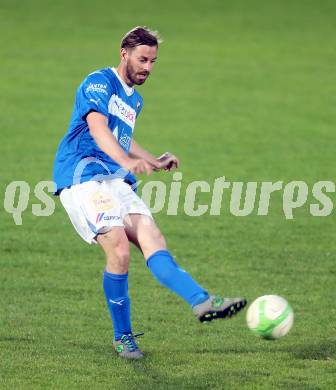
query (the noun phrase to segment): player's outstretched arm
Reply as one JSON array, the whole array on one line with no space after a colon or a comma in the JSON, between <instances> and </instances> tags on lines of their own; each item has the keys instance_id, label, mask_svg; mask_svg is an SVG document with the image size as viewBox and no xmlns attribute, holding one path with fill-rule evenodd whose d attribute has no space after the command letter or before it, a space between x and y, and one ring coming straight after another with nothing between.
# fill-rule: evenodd
<instances>
[{"instance_id":1,"label":"player's outstretched arm","mask_svg":"<svg viewBox=\"0 0 336 390\"><path fill-rule=\"evenodd\" d=\"M143 148L133 139L132 138L130 150L129 152L131 157L144 159L153 166L154 169L161 169L160 164L158 160L150 153Z\"/></svg>"},{"instance_id":2,"label":"player's outstretched arm","mask_svg":"<svg viewBox=\"0 0 336 390\"><path fill-rule=\"evenodd\" d=\"M113 135L108 127L108 121L107 117L97 112L90 112L86 118L89 128L90 133L100 149L121 166L135 174L147 173L148 175L152 173L153 168L144 158L133 158L128 156L121 147Z\"/></svg>"},{"instance_id":3,"label":"player's outstretched arm","mask_svg":"<svg viewBox=\"0 0 336 390\"><path fill-rule=\"evenodd\" d=\"M162 169L169 170L179 167L179 160L172 154L168 152L164 153L164 154L157 158L147 151L140 146L136 141L132 140L130 151L131 156L144 159L152 165L153 169L157 171Z\"/></svg>"}]
</instances>

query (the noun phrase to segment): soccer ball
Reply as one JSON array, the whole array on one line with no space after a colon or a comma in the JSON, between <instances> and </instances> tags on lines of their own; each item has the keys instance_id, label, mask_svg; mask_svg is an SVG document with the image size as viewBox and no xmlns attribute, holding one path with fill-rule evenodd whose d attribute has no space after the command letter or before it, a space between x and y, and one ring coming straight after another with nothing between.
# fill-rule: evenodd
<instances>
[{"instance_id":1,"label":"soccer ball","mask_svg":"<svg viewBox=\"0 0 336 390\"><path fill-rule=\"evenodd\" d=\"M277 339L286 335L290 330L294 321L294 314L292 309L288 302L282 297L275 295L265 295L258 298L249 306L246 317L248 326L252 332L261 337L267 339Z\"/></svg>"}]
</instances>

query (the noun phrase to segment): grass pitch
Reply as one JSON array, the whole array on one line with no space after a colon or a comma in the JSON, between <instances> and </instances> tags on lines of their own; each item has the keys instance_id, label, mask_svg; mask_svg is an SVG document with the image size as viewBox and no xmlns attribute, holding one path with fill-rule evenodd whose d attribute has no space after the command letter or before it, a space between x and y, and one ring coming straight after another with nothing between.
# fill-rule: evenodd
<instances>
[{"instance_id":1,"label":"grass pitch","mask_svg":"<svg viewBox=\"0 0 336 390\"><path fill-rule=\"evenodd\" d=\"M251 301L258 296L269 293L284 295L295 310L295 325L288 337L274 342L259 340L247 330L243 313L232 320L203 325L195 322L187 305L154 282L140 256L134 249L130 274L130 294L132 299L134 331L146 331L139 344L147 356L142 362L125 362L117 359L110 346L112 332L100 285L104 261L99 248L88 246L76 235L59 203L53 215L45 218L32 216L31 207L36 200L32 191L38 181L50 179L55 150L68 125L75 89L85 75L93 70L118 63L118 44L122 35L133 26L146 24L161 31L164 39L152 77L139 89L146 103L137 124L135 138L155 154L170 149L182 159L183 191L188 182L195 180L213 181L222 175L231 181L283 181L302 180L311 185L320 180L335 180L335 36L336 7L333 1L193 1L97 2L81 1L4 1L0 3L1 59L1 118L0 171L2 200L7 186L13 180L26 180L31 188L29 206L23 214L23 226L16 226L1 204L0 339L0 388L178 389L333 389L336 383L336 352L335 297L336 274L335 211L328 217L311 217L308 203L294 212L294 220L286 220L283 213L281 196L275 196L268 216L233 217L224 196L221 216L188 217L180 204L177 216L167 216L165 210L155 216L177 260L198 280L211 291L229 296L244 295ZM172 175L160 173L155 178L170 183ZM199 200L209 204L211 196L204 193Z\"/></svg>"}]
</instances>

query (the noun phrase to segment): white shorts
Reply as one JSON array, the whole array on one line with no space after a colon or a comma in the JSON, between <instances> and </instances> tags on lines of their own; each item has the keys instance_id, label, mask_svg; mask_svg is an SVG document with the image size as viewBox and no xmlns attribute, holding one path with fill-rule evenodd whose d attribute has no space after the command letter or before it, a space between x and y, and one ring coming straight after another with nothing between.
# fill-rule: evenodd
<instances>
[{"instance_id":1,"label":"white shorts","mask_svg":"<svg viewBox=\"0 0 336 390\"><path fill-rule=\"evenodd\" d=\"M105 180L101 182L95 181L90 181L74 185L69 188L63 189L60 195L61 202L68 214L73 225L80 236L87 242L91 244L96 243L96 236L101 233L105 233L115 226L120 227L124 226L124 218L129 214L140 214L152 217L150 211L146 205L137 195L127 183L119 179Z\"/></svg>"}]
</instances>

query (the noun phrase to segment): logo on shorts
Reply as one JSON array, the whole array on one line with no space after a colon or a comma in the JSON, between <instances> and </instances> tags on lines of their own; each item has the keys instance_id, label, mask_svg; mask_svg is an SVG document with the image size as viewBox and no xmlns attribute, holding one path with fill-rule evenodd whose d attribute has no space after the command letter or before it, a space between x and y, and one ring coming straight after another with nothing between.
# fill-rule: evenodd
<instances>
[{"instance_id":1,"label":"logo on shorts","mask_svg":"<svg viewBox=\"0 0 336 390\"><path fill-rule=\"evenodd\" d=\"M90 198L90 200L96 212L102 213L109 210L114 206L111 196L103 194L104 193L97 191L99 192L94 193Z\"/></svg>"},{"instance_id":2,"label":"logo on shorts","mask_svg":"<svg viewBox=\"0 0 336 390\"><path fill-rule=\"evenodd\" d=\"M101 213L98 213L96 217L96 224L102 221L102 220L106 221L113 220L119 220L120 218L119 216L105 215L105 212Z\"/></svg>"},{"instance_id":3,"label":"logo on shorts","mask_svg":"<svg viewBox=\"0 0 336 390\"><path fill-rule=\"evenodd\" d=\"M105 213L98 213L96 219L96 223L100 222L102 220Z\"/></svg>"}]
</instances>

